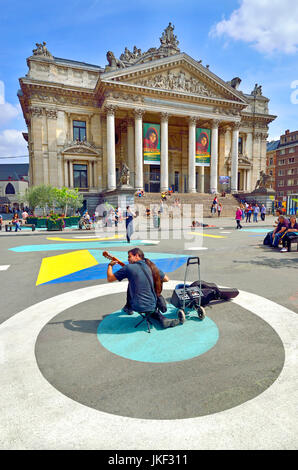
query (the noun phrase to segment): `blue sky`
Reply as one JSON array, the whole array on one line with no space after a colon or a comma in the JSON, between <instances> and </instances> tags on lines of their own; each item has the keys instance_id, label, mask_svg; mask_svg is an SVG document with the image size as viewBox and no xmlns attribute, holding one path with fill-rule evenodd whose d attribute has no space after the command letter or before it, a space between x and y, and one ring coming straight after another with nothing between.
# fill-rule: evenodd
<instances>
[{"instance_id":1,"label":"blue sky","mask_svg":"<svg viewBox=\"0 0 298 470\"><path fill-rule=\"evenodd\" d=\"M118 58L126 46L132 51L134 44L143 51L160 45L159 37L170 21L174 24L181 51L210 66L210 70L226 81L238 76L242 79L240 90L249 94L257 83L262 86L263 94L270 99L269 112L279 117L269 127L269 140L278 138L287 129L298 130L298 2L291 0L191 0L132 0L126 2L122 0L71 0L15 1L0 0L1 13L0 22L0 161L4 162L3 158L27 155L27 147L21 133L27 129L17 98L19 79L27 73L26 58L31 55L36 42L46 41L49 50L54 56L106 66L106 51L112 50Z\"/></svg>"}]
</instances>

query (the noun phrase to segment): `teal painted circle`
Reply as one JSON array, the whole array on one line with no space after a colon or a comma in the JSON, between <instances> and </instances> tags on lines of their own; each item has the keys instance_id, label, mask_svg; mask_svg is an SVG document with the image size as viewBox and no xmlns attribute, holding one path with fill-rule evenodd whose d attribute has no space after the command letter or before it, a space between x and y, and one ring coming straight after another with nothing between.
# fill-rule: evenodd
<instances>
[{"instance_id":1,"label":"teal painted circle","mask_svg":"<svg viewBox=\"0 0 298 470\"><path fill-rule=\"evenodd\" d=\"M218 342L219 332L216 324L208 317L201 321L195 311L187 314L185 324L170 328L162 329L155 320L152 320L151 333L148 333L146 322L135 328L135 325L142 319L136 312L132 315L127 315L122 311L117 311L105 317L101 322L97 331L97 337L102 346L111 352L119 356L135 361L155 363L165 363L188 360L205 353L213 347ZM177 318L177 309L168 303L168 309L165 316L169 318Z\"/></svg>"}]
</instances>

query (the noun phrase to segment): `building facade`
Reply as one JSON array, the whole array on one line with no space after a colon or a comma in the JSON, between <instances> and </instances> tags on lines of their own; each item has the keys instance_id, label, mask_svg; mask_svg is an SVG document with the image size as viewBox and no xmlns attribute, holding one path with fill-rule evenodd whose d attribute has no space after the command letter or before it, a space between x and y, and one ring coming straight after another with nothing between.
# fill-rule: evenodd
<instances>
[{"instance_id":1,"label":"building facade","mask_svg":"<svg viewBox=\"0 0 298 470\"><path fill-rule=\"evenodd\" d=\"M276 152L276 195L279 200L283 199L287 196L294 194L298 194L298 131L291 132L287 129L284 134L280 138L280 143Z\"/></svg>"},{"instance_id":2,"label":"building facade","mask_svg":"<svg viewBox=\"0 0 298 470\"><path fill-rule=\"evenodd\" d=\"M19 196L23 196L29 184L28 177L29 164L0 164L0 211L7 212L8 207L11 208L19 206Z\"/></svg>"},{"instance_id":3,"label":"building facade","mask_svg":"<svg viewBox=\"0 0 298 470\"><path fill-rule=\"evenodd\" d=\"M107 65L103 67L55 57L48 51L45 43L36 45L32 55L27 59L28 71L25 77L20 78L20 88L18 95L28 129L28 144L30 163L30 184L37 185L43 183L57 186L76 187L88 194L114 190L117 186L123 165L129 168L130 174L129 182L134 188L152 192L166 191L172 185L177 192L208 192L215 193L223 189L220 184L220 177L229 177L231 192L253 190L261 171L266 169L266 141L268 134L268 125L277 117L269 114L268 107L269 99L263 96L261 87L256 85L251 94L244 94L238 89L241 81L239 77L227 82L215 75L208 66L180 51L171 22L161 35L159 48L153 47L144 52L135 47L131 52L127 47L118 60L110 50L107 54ZM157 138L159 146L152 159L145 158L145 130L152 127L158 130ZM199 156L199 131L204 133L209 139L208 157Z\"/></svg>"},{"instance_id":4,"label":"building facade","mask_svg":"<svg viewBox=\"0 0 298 470\"><path fill-rule=\"evenodd\" d=\"M270 188L274 189L276 192L276 162L277 150L279 146L280 142L280 140L275 140L277 141L272 141L267 143L267 148L266 169L266 174L270 176Z\"/></svg>"}]
</instances>

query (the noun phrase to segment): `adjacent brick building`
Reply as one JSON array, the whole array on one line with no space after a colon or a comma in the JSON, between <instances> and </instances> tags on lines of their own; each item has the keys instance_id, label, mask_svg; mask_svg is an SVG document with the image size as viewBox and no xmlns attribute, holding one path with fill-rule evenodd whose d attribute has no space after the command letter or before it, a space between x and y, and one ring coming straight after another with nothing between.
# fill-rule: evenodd
<instances>
[{"instance_id":1,"label":"adjacent brick building","mask_svg":"<svg viewBox=\"0 0 298 470\"><path fill-rule=\"evenodd\" d=\"M276 152L275 188L277 199L281 200L286 196L298 193L298 130L291 132L286 129L285 134L281 135L280 142Z\"/></svg>"}]
</instances>

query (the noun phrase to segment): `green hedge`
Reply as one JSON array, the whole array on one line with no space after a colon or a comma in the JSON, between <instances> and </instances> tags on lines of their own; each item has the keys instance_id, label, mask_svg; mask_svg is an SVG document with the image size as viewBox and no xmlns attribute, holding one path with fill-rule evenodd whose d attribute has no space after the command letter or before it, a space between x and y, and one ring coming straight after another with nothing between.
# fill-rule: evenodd
<instances>
[{"instance_id":1,"label":"green hedge","mask_svg":"<svg viewBox=\"0 0 298 470\"><path fill-rule=\"evenodd\" d=\"M51 219L47 219L46 226L48 231L53 231L58 230L62 231L64 227L64 223L63 219L59 219L55 220Z\"/></svg>"},{"instance_id":2,"label":"green hedge","mask_svg":"<svg viewBox=\"0 0 298 470\"><path fill-rule=\"evenodd\" d=\"M27 219L27 223L30 224L35 224L36 229L37 228L47 228L47 221L50 219L41 217L40 218L34 217L28 217ZM74 226L78 225L78 224L80 217L74 216L72 217L67 217L63 218L66 227Z\"/></svg>"}]
</instances>

